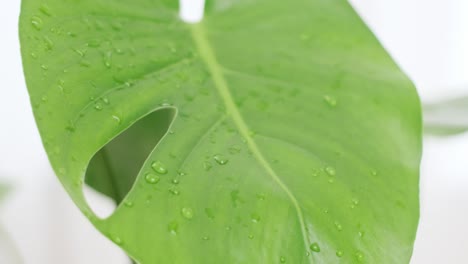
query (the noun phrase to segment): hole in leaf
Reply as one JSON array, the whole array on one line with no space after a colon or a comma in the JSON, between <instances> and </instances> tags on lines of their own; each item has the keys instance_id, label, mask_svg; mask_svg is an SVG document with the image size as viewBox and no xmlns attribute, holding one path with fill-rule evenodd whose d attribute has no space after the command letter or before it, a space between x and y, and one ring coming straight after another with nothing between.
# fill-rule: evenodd
<instances>
[{"instance_id":1,"label":"hole in leaf","mask_svg":"<svg viewBox=\"0 0 468 264\"><path fill-rule=\"evenodd\" d=\"M90 205L90 206L96 215L101 218L105 218L109 216L114 212L116 208L116 204L114 200L112 198L102 194L98 192L86 184L83 187L83 192L86 199Z\"/></svg>"},{"instance_id":2,"label":"hole in leaf","mask_svg":"<svg viewBox=\"0 0 468 264\"><path fill-rule=\"evenodd\" d=\"M177 110L173 108L165 108L153 112L145 116L136 122L113 139L96 153L91 160L85 176L85 183L98 192L112 199L116 205L120 204L131 189L140 170L145 161L156 145L168 131ZM89 195L89 191L84 190L84 194L89 205L98 217L107 217L114 212L107 209L103 210L99 201L96 201L96 195Z\"/></svg>"},{"instance_id":3,"label":"hole in leaf","mask_svg":"<svg viewBox=\"0 0 468 264\"><path fill-rule=\"evenodd\" d=\"M203 17L204 13L205 0L180 0L180 13L179 13L182 20L187 23L196 23L201 21Z\"/></svg>"}]
</instances>

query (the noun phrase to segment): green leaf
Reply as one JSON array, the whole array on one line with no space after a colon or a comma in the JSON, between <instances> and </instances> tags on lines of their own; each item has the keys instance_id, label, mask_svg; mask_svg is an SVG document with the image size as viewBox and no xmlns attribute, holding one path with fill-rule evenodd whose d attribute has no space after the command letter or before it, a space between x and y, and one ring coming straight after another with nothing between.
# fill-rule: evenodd
<instances>
[{"instance_id":1,"label":"green leaf","mask_svg":"<svg viewBox=\"0 0 468 264\"><path fill-rule=\"evenodd\" d=\"M421 117L419 100L412 84L396 65L345 0L306 0L275 1L267 0L209 1L203 22L192 25L179 21L177 0L112 1L108 0L23 0L20 22L20 36L25 74L37 123L50 160L59 178L74 201L96 227L140 263L409 263L419 215L418 178L421 149ZM88 170L87 181L98 190L122 202L108 219L100 219L92 212L82 193L83 177Z\"/></svg>"}]
</instances>

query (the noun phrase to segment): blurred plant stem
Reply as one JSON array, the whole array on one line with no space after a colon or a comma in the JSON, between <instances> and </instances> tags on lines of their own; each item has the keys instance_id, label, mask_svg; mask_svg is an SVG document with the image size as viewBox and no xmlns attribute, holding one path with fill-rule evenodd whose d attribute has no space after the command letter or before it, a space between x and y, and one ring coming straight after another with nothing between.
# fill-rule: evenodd
<instances>
[{"instance_id":1,"label":"blurred plant stem","mask_svg":"<svg viewBox=\"0 0 468 264\"><path fill-rule=\"evenodd\" d=\"M454 135L468 131L468 96L464 96L462 97L454 98L431 104L426 104L423 106L424 120L424 132L425 134L441 136Z\"/></svg>"}]
</instances>

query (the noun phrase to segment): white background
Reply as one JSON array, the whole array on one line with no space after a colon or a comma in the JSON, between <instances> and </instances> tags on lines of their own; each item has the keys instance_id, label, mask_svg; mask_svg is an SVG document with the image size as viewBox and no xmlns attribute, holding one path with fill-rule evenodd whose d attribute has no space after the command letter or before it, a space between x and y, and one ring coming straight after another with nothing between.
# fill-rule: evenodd
<instances>
[{"instance_id":1,"label":"white background","mask_svg":"<svg viewBox=\"0 0 468 264\"><path fill-rule=\"evenodd\" d=\"M127 259L119 249L98 233L78 211L59 184L49 165L34 122L22 73L17 32L17 24L20 0L0 1L0 181L10 183L14 189L0 208L0 224L14 242L0 240L0 263L62 264L128 263ZM431 102L468 93L468 0L351 0L353 4L393 56L414 81L423 100ZM468 133L448 138L427 137L425 141L421 180L421 219L412 264L468 264ZM6 245L16 245L16 253Z\"/></svg>"}]
</instances>

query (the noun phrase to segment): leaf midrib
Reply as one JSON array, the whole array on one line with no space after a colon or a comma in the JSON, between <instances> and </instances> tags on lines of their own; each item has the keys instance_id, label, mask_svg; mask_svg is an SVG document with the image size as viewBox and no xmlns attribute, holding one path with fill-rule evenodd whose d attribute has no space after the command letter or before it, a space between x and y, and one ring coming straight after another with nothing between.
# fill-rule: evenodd
<instances>
[{"instance_id":1,"label":"leaf midrib","mask_svg":"<svg viewBox=\"0 0 468 264\"><path fill-rule=\"evenodd\" d=\"M295 196L282 180L278 176L269 163L263 155L253 138L250 135L248 126L244 120L233 99L228 85L223 73L223 69L217 60L214 50L211 46L206 36L203 23L198 23L196 24L189 25L193 39L202 59L205 63L213 79L216 88L226 107L227 114L231 116L241 135L245 140L257 161L261 164L269 175L287 195L291 201L296 211L300 226L305 249L307 250L309 243L302 210ZM308 262L312 263L311 258Z\"/></svg>"}]
</instances>

